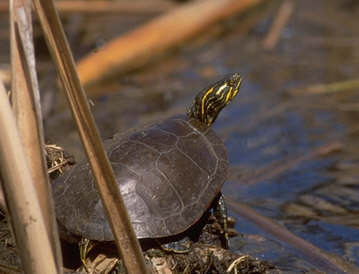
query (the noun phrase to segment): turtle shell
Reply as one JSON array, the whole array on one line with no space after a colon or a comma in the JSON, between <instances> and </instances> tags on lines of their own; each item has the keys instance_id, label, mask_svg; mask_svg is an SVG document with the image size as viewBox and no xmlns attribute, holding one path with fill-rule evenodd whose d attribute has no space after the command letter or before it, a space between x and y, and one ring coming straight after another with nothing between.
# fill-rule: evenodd
<instances>
[{"instance_id":1,"label":"turtle shell","mask_svg":"<svg viewBox=\"0 0 359 274\"><path fill-rule=\"evenodd\" d=\"M183 116L178 116L133 132L117 136L106 143L109 158L116 176L116 180L129 214L135 232L138 238L155 238L172 236L183 232L197 222L210 206L220 191L223 184L227 177L229 164L224 144L211 128L205 127L197 121ZM114 239L98 192L88 162L84 161L78 164L66 175L59 177L53 184L53 192L57 218L60 226L72 235L82 236L92 240L105 241L113 241Z\"/></svg>"}]
</instances>

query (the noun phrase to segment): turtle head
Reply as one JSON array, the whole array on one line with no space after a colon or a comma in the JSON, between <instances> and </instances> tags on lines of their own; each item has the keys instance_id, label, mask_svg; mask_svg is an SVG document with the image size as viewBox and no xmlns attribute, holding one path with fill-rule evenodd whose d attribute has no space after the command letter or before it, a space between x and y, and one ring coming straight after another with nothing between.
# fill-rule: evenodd
<instances>
[{"instance_id":1,"label":"turtle head","mask_svg":"<svg viewBox=\"0 0 359 274\"><path fill-rule=\"evenodd\" d=\"M195 98L192 105L188 111L188 117L196 119L210 127L215 120L220 112L226 105L230 103L232 99L236 96L239 90L242 80L239 74L235 73L227 77L222 80L215 83L206 89L202 90Z\"/></svg>"}]
</instances>

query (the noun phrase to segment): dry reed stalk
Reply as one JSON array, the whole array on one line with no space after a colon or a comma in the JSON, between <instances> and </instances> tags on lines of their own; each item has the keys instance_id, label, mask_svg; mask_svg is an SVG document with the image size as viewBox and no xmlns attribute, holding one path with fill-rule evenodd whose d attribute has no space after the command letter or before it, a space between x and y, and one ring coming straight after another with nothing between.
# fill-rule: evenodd
<instances>
[{"instance_id":1,"label":"dry reed stalk","mask_svg":"<svg viewBox=\"0 0 359 274\"><path fill-rule=\"evenodd\" d=\"M6 85L10 83L11 81L11 75L10 68L9 68L6 66L0 65L0 77L4 83Z\"/></svg>"},{"instance_id":2,"label":"dry reed stalk","mask_svg":"<svg viewBox=\"0 0 359 274\"><path fill-rule=\"evenodd\" d=\"M169 2L163 1L142 1L135 3L131 1L125 2L101 1L91 1L89 4L89 1L70 1L62 0L56 2L56 6L62 16L63 14L76 13L88 13L92 14L107 13L130 14L145 14L162 12L167 10L175 6L174 4ZM9 8L9 5L7 1L0 1L0 12L8 12Z\"/></svg>"},{"instance_id":3,"label":"dry reed stalk","mask_svg":"<svg viewBox=\"0 0 359 274\"><path fill-rule=\"evenodd\" d=\"M175 6L173 3L162 1L142 1L135 3L132 1L125 2L97 1L91 1L91 4L87 1L57 1L56 6L61 14L64 13L90 13L94 14L105 13L138 14L136 15L143 14L156 13L163 12Z\"/></svg>"},{"instance_id":4,"label":"dry reed stalk","mask_svg":"<svg viewBox=\"0 0 359 274\"><path fill-rule=\"evenodd\" d=\"M53 1L49 0L34 0L34 2L49 49L56 64L67 99L71 107L72 113L77 125L90 164L95 178L96 185L98 189L119 251L121 255L128 273L146 273L147 271L140 247L133 229L122 198L117 186L114 174L101 140L88 104L88 100L79 79L71 52Z\"/></svg>"},{"instance_id":5,"label":"dry reed stalk","mask_svg":"<svg viewBox=\"0 0 359 274\"><path fill-rule=\"evenodd\" d=\"M10 0L10 31L12 74L12 102L17 125L25 153L27 157L30 171L40 204L40 208L42 212L48 235L51 241L53 251L55 255L58 272L62 272L62 257L53 203L51 198L51 194L44 152L44 141L41 112L40 97L36 73L35 58L32 34L31 7L31 1Z\"/></svg>"},{"instance_id":6,"label":"dry reed stalk","mask_svg":"<svg viewBox=\"0 0 359 274\"><path fill-rule=\"evenodd\" d=\"M17 128L15 119L2 81L0 79L0 128L3 129L0 138L0 167L3 187L5 194L9 218L11 222L21 260L25 273L57 273L55 258L52 252L52 247L47 232L40 207L37 194L35 189Z\"/></svg>"},{"instance_id":7,"label":"dry reed stalk","mask_svg":"<svg viewBox=\"0 0 359 274\"><path fill-rule=\"evenodd\" d=\"M0 211L5 212L6 212L6 205L5 198L2 187L1 182L0 180ZM1 77L0 80L1 82Z\"/></svg>"},{"instance_id":8,"label":"dry reed stalk","mask_svg":"<svg viewBox=\"0 0 359 274\"><path fill-rule=\"evenodd\" d=\"M100 80L110 74L124 72L144 65L167 50L176 46L191 38L210 27L217 22L235 14L238 14L263 1L264 0L207 0L205 1L195 1L181 6L155 18L150 22L110 42L98 51L92 53L81 60L78 64L78 70L81 81L85 86Z\"/></svg>"}]
</instances>

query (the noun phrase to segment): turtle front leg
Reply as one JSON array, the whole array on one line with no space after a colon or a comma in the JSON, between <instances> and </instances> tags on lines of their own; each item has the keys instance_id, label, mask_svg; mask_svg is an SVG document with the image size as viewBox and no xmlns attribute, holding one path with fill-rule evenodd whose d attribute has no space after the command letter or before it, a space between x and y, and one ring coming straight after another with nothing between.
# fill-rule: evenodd
<instances>
[{"instance_id":1,"label":"turtle front leg","mask_svg":"<svg viewBox=\"0 0 359 274\"><path fill-rule=\"evenodd\" d=\"M213 212L215 216L219 222L222 227L223 231L223 235L222 244L224 248L228 249L229 247L229 243L228 226L228 222L227 217L228 219L227 209L222 193L220 193L216 204L213 209Z\"/></svg>"}]
</instances>

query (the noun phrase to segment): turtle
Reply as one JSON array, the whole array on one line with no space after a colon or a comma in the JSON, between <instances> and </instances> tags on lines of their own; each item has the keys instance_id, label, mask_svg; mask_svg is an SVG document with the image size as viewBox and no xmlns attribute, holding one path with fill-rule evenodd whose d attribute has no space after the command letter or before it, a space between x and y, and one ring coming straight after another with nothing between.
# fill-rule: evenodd
<instances>
[{"instance_id":1,"label":"turtle","mask_svg":"<svg viewBox=\"0 0 359 274\"><path fill-rule=\"evenodd\" d=\"M195 98L192 105L184 115L178 115L139 129L135 129L121 134L116 134L112 139L105 141L105 148L116 177L116 182L124 200L133 227L138 239L158 239L165 238L183 233L199 221L204 214L211 208L215 209L223 218L224 231L226 231L226 211L221 193L221 188L227 177L229 166L229 161L224 143L216 134L211 127L220 112L238 93L242 81L239 73L234 73L200 91ZM95 185L90 166L86 159L77 164L66 174L56 179L52 184L52 189L55 206L56 217L59 225L62 238L77 237L98 241L115 241L110 226L106 218L104 209L98 192Z\"/></svg>"}]
</instances>

